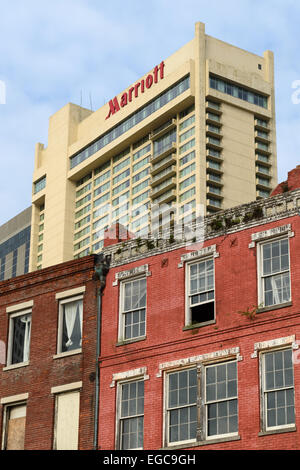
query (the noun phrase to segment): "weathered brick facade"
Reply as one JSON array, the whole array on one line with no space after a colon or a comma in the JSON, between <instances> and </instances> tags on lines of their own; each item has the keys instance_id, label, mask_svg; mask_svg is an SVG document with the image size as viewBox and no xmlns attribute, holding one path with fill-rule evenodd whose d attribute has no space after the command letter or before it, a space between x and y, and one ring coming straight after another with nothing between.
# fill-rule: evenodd
<instances>
[{"instance_id":1,"label":"weathered brick facade","mask_svg":"<svg viewBox=\"0 0 300 470\"><path fill-rule=\"evenodd\" d=\"M80 383L79 449L92 449L94 441L95 390L97 338L97 314L101 313L101 323L99 367L100 372L98 449L112 450L120 448L120 392L122 385L142 381L144 385L143 436L143 449L299 449L300 362L300 300L299 296L300 268L297 255L300 251L300 189L231 209L206 218L204 222L204 241L179 239L176 233L167 233L160 239L146 241L133 239L106 246L102 252L112 258L101 303L96 302L100 284L95 272L95 259L93 255L15 278L0 284L0 352L6 351L9 338L9 317L15 306L32 304L32 324L29 362L20 366L9 367L2 353L0 371L0 395L1 435L4 436L5 410L7 405L26 395L26 416L25 449L55 449L56 391L67 390L69 385ZM211 366L226 364L232 362L237 364L237 428L235 432L207 436L207 424L203 418L205 410L205 370ZM283 425L267 427L266 423L262 385L264 381L262 359L266 353L289 351L293 358L293 383L295 419ZM188 370L197 368L198 389L197 412L197 438L189 438L187 442L168 442L167 380L170 373ZM261 276L258 260L261 245L277 240L287 240L289 249L290 297L271 306L262 306L259 291ZM214 260L215 317L208 322L191 322L187 314L188 270L190 265L208 259ZM83 292L83 312L82 351L76 354L58 355L57 351L59 300L65 291L71 296L79 290ZM130 339L124 338L122 330L122 305L124 283L138 279L146 279L147 292L145 332Z\"/></svg>"},{"instance_id":2,"label":"weathered brick facade","mask_svg":"<svg viewBox=\"0 0 300 470\"><path fill-rule=\"evenodd\" d=\"M4 398L28 394L25 437L25 449L36 450L48 450L53 448L55 413L55 394L50 392L52 388L66 385L81 382L80 396L79 437L78 448L83 449L93 449L94 406L95 384L94 380L96 359L95 353L97 304L96 293L97 283L94 279L94 256L90 256L83 259L65 263L19 277L0 283L0 340L7 346L9 330L9 315L5 309L26 302L33 302L30 350L30 357L28 365L21 367L6 368L6 361L2 359L0 367L0 400ZM57 350L58 324L58 301L55 296L62 292L85 287L83 298L83 319L82 352L78 354L55 357ZM2 431L5 404L0 405Z\"/></svg>"},{"instance_id":3,"label":"weathered brick facade","mask_svg":"<svg viewBox=\"0 0 300 470\"><path fill-rule=\"evenodd\" d=\"M197 243L186 243L172 239L141 243L132 240L106 249L112 256L112 262L103 299L103 308L101 346L101 372L99 449L114 449L119 431L119 422L116 416L118 405L118 383L139 379L144 380L144 449L165 449L166 431L165 413L166 401L166 374L173 370L182 370L188 366L218 363L220 357L237 359L238 395L238 432L234 435L212 439L192 440L189 444L169 445L169 449L300 449L300 437L298 432L300 415L300 372L298 343L300 339L300 298L299 294L300 272L298 257L300 250L300 221L299 217L300 201L300 191L298 190L220 213L206 219L204 245ZM283 347L292 349L293 355L296 425L269 430L262 429L261 414L262 408L260 358L264 352L279 350ZM214 246L213 254L215 273L215 321L209 324L185 326L185 299L187 254L195 252L206 253L202 248ZM291 301L265 308L260 308L258 297L258 270L257 257L260 242L276 240L283 237L288 240L290 253ZM147 287L146 320L146 334L140 341L120 341L118 333L121 287L121 282L138 273L145 272Z\"/></svg>"}]
</instances>

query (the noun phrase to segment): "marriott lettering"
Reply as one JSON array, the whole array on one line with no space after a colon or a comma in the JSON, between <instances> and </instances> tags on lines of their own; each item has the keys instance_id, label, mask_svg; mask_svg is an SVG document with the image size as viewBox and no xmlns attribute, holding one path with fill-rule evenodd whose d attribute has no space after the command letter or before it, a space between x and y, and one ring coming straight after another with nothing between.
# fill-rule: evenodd
<instances>
[{"instance_id":1,"label":"marriott lettering","mask_svg":"<svg viewBox=\"0 0 300 470\"><path fill-rule=\"evenodd\" d=\"M152 73L148 74L146 78L141 80L134 85L127 91L122 94L120 100L116 97L109 101L109 112L105 119L107 119L129 103L132 102L133 98L137 98L139 95L139 93L144 93L146 89L150 89L153 84L157 83L159 79L164 79L164 67L165 65L163 61L159 65L155 67Z\"/></svg>"}]
</instances>

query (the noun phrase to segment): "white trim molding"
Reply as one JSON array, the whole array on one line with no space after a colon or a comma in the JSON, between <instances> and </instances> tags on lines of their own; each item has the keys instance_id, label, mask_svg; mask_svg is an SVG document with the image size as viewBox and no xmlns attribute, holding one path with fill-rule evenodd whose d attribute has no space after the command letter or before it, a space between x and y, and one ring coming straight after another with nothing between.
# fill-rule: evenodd
<instances>
[{"instance_id":1,"label":"white trim molding","mask_svg":"<svg viewBox=\"0 0 300 470\"><path fill-rule=\"evenodd\" d=\"M86 290L86 286L83 286L57 293L55 297L56 299L57 300L58 300L73 296L80 294L84 294Z\"/></svg>"},{"instance_id":2,"label":"white trim molding","mask_svg":"<svg viewBox=\"0 0 300 470\"><path fill-rule=\"evenodd\" d=\"M255 343L254 346L254 351L251 355L251 358L255 358L259 355L257 353L262 350L266 350L271 349L278 347L284 346L291 345L293 349L298 350L299 346L295 341L295 335L291 335L291 336L279 338L273 340L269 340L261 342Z\"/></svg>"},{"instance_id":3,"label":"white trim molding","mask_svg":"<svg viewBox=\"0 0 300 470\"><path fill-rule=\"evenodd\" d=\"M149 375L147 375L147 367L142 367L140 368L139 368L123 372L116 373L112 375L112 382L110 385L111 388L115 387L115 383L118 381L141 377L145 380L149 380Z\"/></svg>"},{"instance_id":4,"label":"white trim molding","mask_svg":"<svg viewBox=\"0 0 300 470\"><path fill-rule=\"evenodd\" d=\"M200 250L194 251L192 251L186 254L181 256L181 261L178 265L178 268L182 268L185 262L192 261L206 256L213 255L214 258L219 257L219 253L216 250L216 245L214 244L215 245L208 246Z\"/></svg>"},{"instance_id":5,"label":"white trim molding","mask_svg":"<svg viewBox=\"0 0 300 470\"><path fill-rule=\"evenodd\" d=\"M256 242L285 234L289 234L288 235L289 238L294 237L294 233L291 229L291 224L287 224L285 225L279 226L268 230L254 233L251 234L251 243L249 244L249 248L255 248L256 244Z\"/></svg>"},{"instance_id":6,"label":"white trim molding","mask_svg":"<svg viewBox=\"0 0 300 470\"><path fill-rule=\"evenodd\" d=\"M151 272L149 270L149 266L150 265L146 264L128 270L116 272L115 276L115 280L112 285L117 286L119 282L120 281L144 274L146 276L151 276Z\"/></svg>"},{"instance_id":7,"label":"white trim molding","mask_svg":"<svg viewBox=\"0 0 300 470\"><path fill-rule=\"evenodd\" d=\"M32 300L25 302L11 306L6 308L6 313L10 313L17 312L21 310L31 309L33 307L34 303L34 301Z\"/></svg>"},{"instance_id":8,"label":"white trim molding","mask_svg":"<svg viewBox=\"0 0 300 470\"><path fill-rule=\"evenodd\" d=\"M164 370L168 370L173 368L184 367L191 364L204 363L214 361L225 358L235 357L239 361L243 360L243 356L240 356L240 351L239 347L234 347L236 348L231 348L217 351L187 358L172 361L159 364L159 371L156 375L157 378L162 377L162 373Z\"/></svg>"},{"instance_id":9,"label":"white trim molding","mask_svg":"<svg viewBox=\"0 0 300 470\"><path fill-rule=\"evenodd\" d=\"M1 398L0 403L2 405L14 403L22 401L26 401L28 399L29 395L28 393L22 393L24 394L15 395Z\"/></svg>"},{"instance_id":10,"label":"white trim molding","mask_svg":"<svg viewBox=\"0 0 300 470\"><path fill-rule=\"evenodd\" d=\"M78 381L80 382L76 382L68 384L57 386L52 387L51 390L51 394L55 394L62 393L75 390L82 388L82 381Z\"/></svg>"}]
</instances>

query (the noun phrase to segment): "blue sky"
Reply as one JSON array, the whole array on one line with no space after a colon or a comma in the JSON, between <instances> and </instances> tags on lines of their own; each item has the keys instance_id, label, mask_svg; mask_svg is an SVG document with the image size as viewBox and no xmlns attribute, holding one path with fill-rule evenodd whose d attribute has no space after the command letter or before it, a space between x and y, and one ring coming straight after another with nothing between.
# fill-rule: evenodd
<instances>
[{"instance_id":1,"label":"blue sky","mask_svg":"<svg viewBox=\"0 0 300 470\"><path fill-rule=\"evenodd\" d=\"M0 104L0 195L2 203L0 210L0 226L31 204L31 188L35 145L38 141L47 145L48 118L68 102L79 104L97 109L148 71L152 69L153 65L166 58L187 42L193 38L195 21L203 21L206 25L206 33L227 42L260 55L267 49L274 51L275 59L278 171L279 181L286 179L287 173L299 163L300 135L300 104L292 103L293 82L300 79L300 55L299 44L300 2L296 0L215 0L211 2L204 0L111 0L107 2L99 0L53 0L49 2L34 0L0 0L0 84L4 82L6 87L6 104Z\"/></svg>"}]
</instances>

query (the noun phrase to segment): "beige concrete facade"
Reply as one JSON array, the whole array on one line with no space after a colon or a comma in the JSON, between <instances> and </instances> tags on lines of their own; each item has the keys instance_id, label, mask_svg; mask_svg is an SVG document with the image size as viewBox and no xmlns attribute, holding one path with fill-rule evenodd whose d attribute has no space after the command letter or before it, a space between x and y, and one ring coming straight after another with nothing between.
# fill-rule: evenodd
<instances>
[{"instance_id":1,"label":"beige concrete facade","mask_svg":"<svg viewBox=\"0 0 300 470\"><path fill-rule=\"evenodd\" d=\"M274 101L274 65L272 52L266 51L261 57L206 35L204 23L196 23L194 38L171 56L155 65L152 70L95 112L69 103L50 118L47 149L40 143L36 147L33 181L31 247L30 271L102 250L104 228L118 220L132 231L141 234L148 229L151 205L166 203L178 207L178 218L190 213L193 218L197 205L202 205L208 214L267 196L277 183L275 111Z\"/></svg>"}]
</instances>

